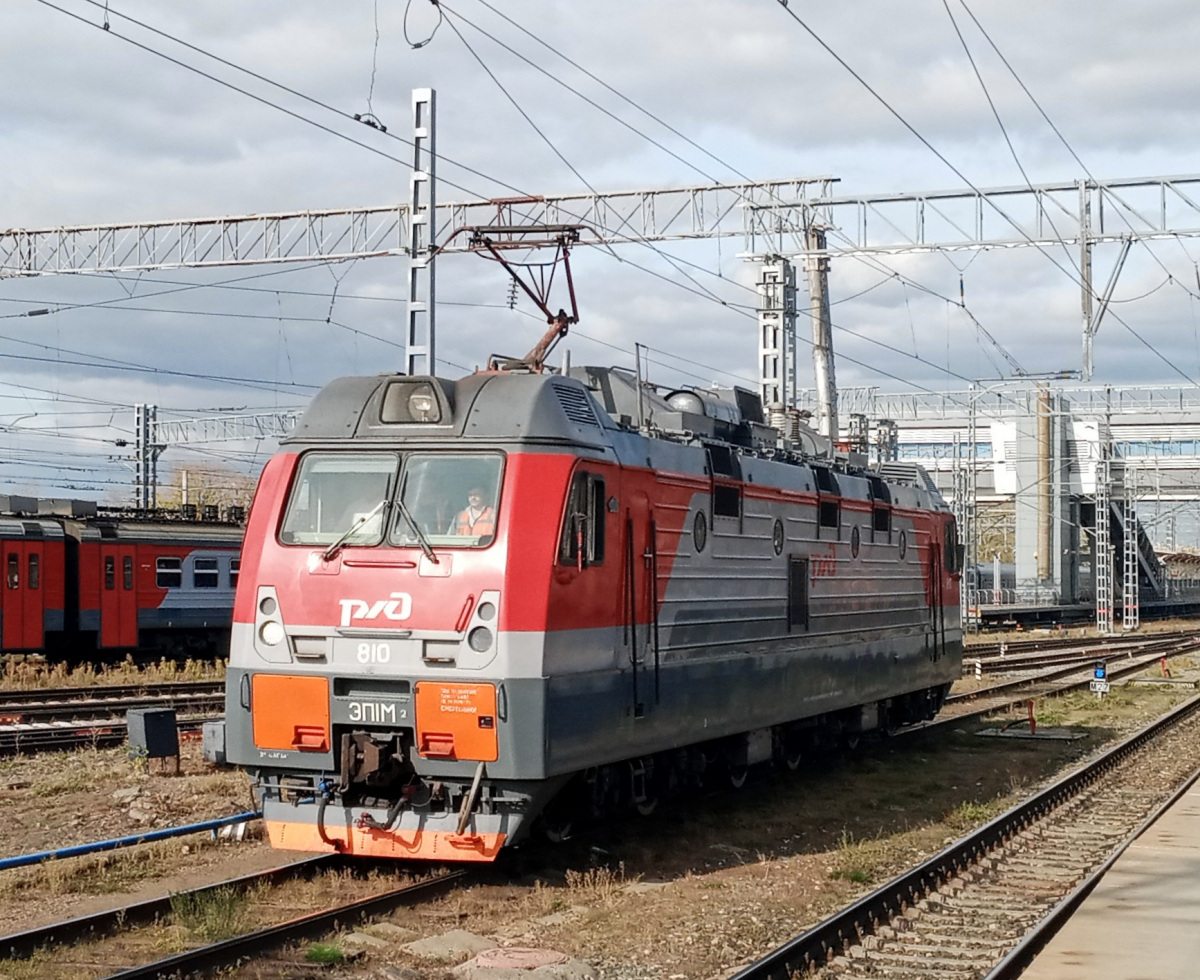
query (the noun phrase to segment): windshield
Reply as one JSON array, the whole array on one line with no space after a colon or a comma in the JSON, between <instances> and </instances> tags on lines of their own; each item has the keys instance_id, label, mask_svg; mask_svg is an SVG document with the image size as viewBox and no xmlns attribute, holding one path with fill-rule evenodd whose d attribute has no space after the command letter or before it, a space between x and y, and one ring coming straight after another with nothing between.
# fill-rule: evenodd
<instances>
[{"instance_id":1,"label":"windshield","mask_svg":"<svg viewBox=\"0 0 1200 980\"><path fill-rule=\"evenodd\" d=\"M500 454L410 453L401 458L397 453L345 453L315 452L305 455L297 473L279 535L282 544L348 547L367 547L382 544L385 521L388 527L388 542L393 545L446 548L485 547L495 538L503 462ZM401 507L393 504L398 469Z\"/></svg>"},{"instance_id":2,"label":"windshield","mask_svg":"<svg viewBox=\"0 0 1200 980\"><path fill-rule=\"evenodd\" d=\"M393 453L349 454L326 454L312 453L304 458L294 484L287 511L280 532L280 539L284 544L330 545L342 538L358 521L363 521L342 543L349 546L376 545L382 540L383 517L387 510L380 503L390 499L398 458Z\"/></svg>"},{"instance_id":3,"label":"windshield","mask_svg":"<svg viewBox=\"0 0 1200 980\"><path fill-rule=\"evenodd\" d=\"M414 453L407 457L401 478L400 497L404 508L395 508L391 518L390 542L399 546L421 543L405 516L405 510L430 543L436 547L484 547L495 537L503 458L495 454L452 455Z\"/></svg>"}]
</instances>

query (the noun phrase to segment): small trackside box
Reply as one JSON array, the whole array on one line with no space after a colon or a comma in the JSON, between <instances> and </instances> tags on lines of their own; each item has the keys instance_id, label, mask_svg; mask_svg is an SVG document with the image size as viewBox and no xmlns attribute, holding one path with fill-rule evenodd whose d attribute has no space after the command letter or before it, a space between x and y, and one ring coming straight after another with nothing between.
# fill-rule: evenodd
<instances>
[{"instance_id":1,"label":"small trackside box","mask_svg":"<svg viewBox=\"0 0 1200 980\"><path fill-rule=\"evenodd\" d=\"M227 766L226 747L226 737L225 722L223 718L204 722L202 726L202 758L219 766Z\"/></svg>"}]
</instances>

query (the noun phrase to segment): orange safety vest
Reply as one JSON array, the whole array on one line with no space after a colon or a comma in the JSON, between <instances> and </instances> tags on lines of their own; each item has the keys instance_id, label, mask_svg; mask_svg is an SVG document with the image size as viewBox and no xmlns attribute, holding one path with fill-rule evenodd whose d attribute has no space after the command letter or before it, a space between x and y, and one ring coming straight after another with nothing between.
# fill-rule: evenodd
<instances>
[{"instance_id":1,"label":"orange safety vest","mask_svg":"<svg viewBox=\"0 0 1200 980\"><path fill-rule=\"evenodd\" d=\"M493 507L485 506L477 517L473 519L469 508L460 511L456 518L454 533L458 535L474 535L478 536L495 535L495 517Z\"/></svg>"}]
</instances>

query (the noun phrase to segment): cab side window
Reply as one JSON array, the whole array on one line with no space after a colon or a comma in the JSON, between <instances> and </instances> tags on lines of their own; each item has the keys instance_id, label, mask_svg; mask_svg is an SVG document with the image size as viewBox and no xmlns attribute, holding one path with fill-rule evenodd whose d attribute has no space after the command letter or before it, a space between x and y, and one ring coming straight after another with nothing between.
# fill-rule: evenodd
<instances>
[{"instance_id":1,"label":"cab side window","mask_svg":"<svg viewBox=\"0 0 1200 980\"><path fill-rule=\"evenodd\" d=\"M559 553L559 563L563 565L575 565L580 567L602 563L604 559L606 502L605 483L602 477L586 472L577 472L573 478L569 491L560 540Z\"/></svg>"}]
</instances>

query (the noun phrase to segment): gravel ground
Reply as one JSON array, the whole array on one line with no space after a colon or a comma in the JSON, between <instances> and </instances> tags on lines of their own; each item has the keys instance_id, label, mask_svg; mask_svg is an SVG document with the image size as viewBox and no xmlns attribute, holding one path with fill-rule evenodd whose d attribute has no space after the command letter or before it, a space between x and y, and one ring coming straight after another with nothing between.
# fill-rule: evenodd
<instances>
[{"instance_id":1,"label":"gravel ground","mask_svg":"<svg viewBox=\"0 0 1200 980\"><path fill-rule=\"evenodd\" d=\"M686 980L724 977L1004 808L1118 736L1140 727L1194 690L1120 689L1103 701L1081 694L1039 705L1040 723L1073 726L1087 735L1075 742L1032 742L979 738L971 722L954 731L867 741L855 755L814 760L796 773L757 773L740 792L722 790L605 827L553 850L516 853L486 873L483 882L391 920L408 938L435 936L458 928L501 944L557 949L587 964L599 980ZM0 854L17 854L239 812L248 807L245 776L217 770L200 759L198 742L184 742L181 776L150 771L116 748L0 761ZM268 850L261 841L211 842L194 837L118 855L53 862L49 867L0 873L0 931L5 933L278 864L296 856ZM245 965L236 975L262 979L326 977L440 980L454 964L426 961L406 952L393 935L365 946L343 935L328 938L329 958L347 957L343 964L317 965L305 960L315 947L293 950L268 963ZM104 974L35 964L0 964L0 975L20 979ZM319 889L305 900L320 903Z\"/></svg>"}]
</instances>

